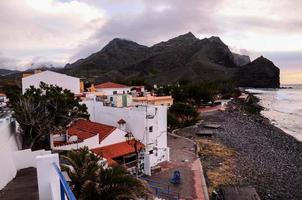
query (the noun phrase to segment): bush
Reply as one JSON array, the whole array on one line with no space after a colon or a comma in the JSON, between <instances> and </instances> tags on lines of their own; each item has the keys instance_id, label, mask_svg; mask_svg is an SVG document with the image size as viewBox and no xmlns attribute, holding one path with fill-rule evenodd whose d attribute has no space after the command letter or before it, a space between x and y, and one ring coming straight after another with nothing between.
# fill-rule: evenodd
<instances>
[{"instance_id":1,"label":"bush","mask_svg":"<svg viewBox=\"0 0 302 200\"><path fill-rule=\"evenodd\" d=\"M196 123L198 119L199 114L195 107L192 106L184 103L174 103L170 108L168 112L168 124L170 128L182 127L192 125Z\"/></svg>"}]
</instances>

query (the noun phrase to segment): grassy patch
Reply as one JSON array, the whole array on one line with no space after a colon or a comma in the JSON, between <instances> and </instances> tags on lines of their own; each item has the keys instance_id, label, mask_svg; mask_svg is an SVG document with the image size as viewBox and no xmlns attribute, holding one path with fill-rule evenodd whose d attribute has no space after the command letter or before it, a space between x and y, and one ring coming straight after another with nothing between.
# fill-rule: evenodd
<instances>
[{"instance_id":1,"label":"grassy patch","mask_svg":"<svg viewBox=\"0 0 302 200\"><path fill-rule=\"evenodd\" d=\"M205 139L201 139L197 142L199 142L200 149L199 154L201 157L202 162L205 172L208 183L208 191L210 195L214 189L220 186L225 185L232 185L236 184L236 177L234 174L235 164L235 159L236 153L234 150L227 147L222 144L212 140Z\"/></svg>"}]
</instances>

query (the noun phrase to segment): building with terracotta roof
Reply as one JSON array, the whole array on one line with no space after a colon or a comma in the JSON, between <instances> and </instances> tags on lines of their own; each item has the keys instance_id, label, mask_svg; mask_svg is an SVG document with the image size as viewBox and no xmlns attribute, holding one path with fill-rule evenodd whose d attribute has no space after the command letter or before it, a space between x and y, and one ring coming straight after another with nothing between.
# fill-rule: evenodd
<instances>
[{"instance_id":1,"label":"building with terracotta roof","mask_svg":"<svg viewBox=\"0 0 302 200\"><path fill-rule=\"evenodd\" d=\"M134 140L129 140L131 141L127 141L101 147L93 149L92 150L94 153L104 158L107 162L109 166L118 165L122 165L124 166L134 173L136 173L136 171L137 167L141 169L138 171L143 171L144 169L144 161L143 159L139 159L139 157L143 157L145 145L138 141Z\"/></svg>"},{"instance_id":2,"label":"building with terracotta roof","mask_svg":"<svg viewBox=\"0 0 302 200\"><path fill-rule=\"evenodd\" d=\"M101 102L97 101L83 101L82 103L86 105L88 109L87 111L90 115L90 120L96 122L110 125L115 126L118 121L122 118L127 124L124 124L124 128L127 132L131 132L136 140L142 142L145 146L146 151L144 155L144 160L146 160L144 170L144 174L151 175L152 168L154 168L159 164L165 161L169 161L169 148L167 145L167 106L143 105L139 105L131 107L125 107L121 108L106 106Z\"/></svg>"},{"instance_id":3,"label":"building with terracotta roof","mask_svg":"<svg viewBox=\"0 0 302 200\"><path fill-rule=\"evenodd\" d=\"M95 85L92 85L89 89L91 90L89 91L100 92L104 92L106 96L107 95L122 94L126 94L130 93L131 89L131 87L129 86L116 83L110 82L106 82L104 83L99 84Z\"/></svg>"},{"instance_id":4,"label":"building with terracotta roof","mask_svg":"<svg viewBox=\"0 0 302 200\"><path fill-rule=\"evenodd\" d=\"M126 136L127 132L117 127L112 126L94 122L87 120L81 119L72 123L68 128L65 134L53 134L52 136L51 145L52 149L57 150L66 150L77 149L86 146L90 149L101 147L117 143L126 141ZM116 124L118 126L117 121Z\"/></svg>"},{"instance_id":5,"label":"building with terracotta roof","mask_svg":"<svg viewBox=\"0 0 302 200\"><path fill-rule=\"evenodd\" d=\"M86 97L88 94L91 98L94 94L94 99L98 101L102 101L105 106L120 107L127 107L132 105L132 97L130 89L132 89L128 86L111 82L107 82L100 84L96 85L92 84L90 88L88 88L89 94L87 93ZM103 95L98 95L101 94Z\"/></svg>"}]
</instances>

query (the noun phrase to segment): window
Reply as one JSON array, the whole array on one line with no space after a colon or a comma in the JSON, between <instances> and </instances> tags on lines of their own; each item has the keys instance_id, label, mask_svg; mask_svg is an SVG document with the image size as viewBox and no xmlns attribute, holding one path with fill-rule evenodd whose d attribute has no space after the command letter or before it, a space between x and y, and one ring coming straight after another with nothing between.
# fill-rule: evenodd
<instances>
[{"instance_id":1,"label":"window","mask_svg":"<svg viewBox=\"0 0 302 200\"><path fill-rule=\"evenodd\" d=\"M117 91L113 91L113 94L117 94Z\"/></svg>"},{"instance_id":2,"label":"window","mask_svg":"<svg viewBox=\"0 0 302 200\"><path fill-rule=\"evenodd\" d=\"M153 150L151 150L150 149L149 154L153 154Z\"/></svg>"},{"instance_id":3,"label":"window","mask_svg":"<svg viewBox=\"0 0 302 200\"><path fill-rule=\"evenodd\" d=\"M153 126L150 126L149 128L149 132L153 132Z\"/></svg>"},{"instance_id":4,"label":"window","mask_svg":"<svg viewBox=\"0 0 302 200\"><path fill-rule=\"evenodd\" d=\"M113 97L110 97L110 101L112 102L113 101Z\"/></svg>"}]
</instances>

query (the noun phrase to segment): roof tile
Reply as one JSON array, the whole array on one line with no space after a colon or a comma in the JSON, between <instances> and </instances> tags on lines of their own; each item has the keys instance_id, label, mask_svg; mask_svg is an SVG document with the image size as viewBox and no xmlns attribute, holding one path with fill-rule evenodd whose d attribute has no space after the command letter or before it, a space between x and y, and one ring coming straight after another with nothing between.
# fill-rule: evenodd
<instances>
[{"instance_id":1,"label":"roof tile","mask_svg":"<svg viewBox=\"0 0 302 200\"><path fill-rule=\"evenodd\" d=\"M106 137L112 133L116 128L116 127L111 126L103 124L93 122L86 120L81 119L76 121L68 128L68 135L74 135L78 137L80 141L81 140L84 140L92 137L98 134L99 136L99 142L103 141Z\"/></svg>"},{"instance_id":2,"label":"roof tile","mask_svg":"<svg viewBox=\"0 0 302 200\"><path fill-rule=\"evenodd\" d=\"M130 86L115 83L111 82L107 82L93 86L96 88L127 88Z\"/></svg>"},{"instance_id":3,"label":"roof tile","mask_svg":"<svg viewBox=\"0 0 302 200\"><path fill-rule=\"evenodd\" d=\"M133 143L133 145L128 143L128 142L123 142L110 145L93 149L91 151L107 159L109 163L109 165L113 163L113 159L122 156L127 155L133 153L135 153L135 150L134 145L135 140L131 140L130 142ZM138 150L142 148L144 148L144 144L140 143L142 142L137 141L137 148Z\"/></svg>"}]
</instances>

